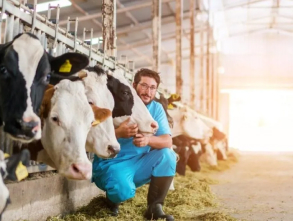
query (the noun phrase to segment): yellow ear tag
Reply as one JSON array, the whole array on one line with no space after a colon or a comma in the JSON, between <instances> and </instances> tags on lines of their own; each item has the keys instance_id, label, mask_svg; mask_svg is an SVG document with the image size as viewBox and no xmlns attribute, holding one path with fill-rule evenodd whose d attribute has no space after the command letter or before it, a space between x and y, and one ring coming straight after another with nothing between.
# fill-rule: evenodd
<instances>
[{"instance_id":1,"label":"yellow ear tag","mask_svg":"<svg viewBox=\"0 0 293 221\"><path fill-rule=\"evenodd\" d=\"M72 65L69 60L66 60L64 64L59 68L59 72L68 73L71 71Z\"/></svg>"},{"instance_id":2,"label":"yellow ear tag","mask_svg":"<svg viewBox=\"0 0 293 221\"><path fill-rule=\"evenodd\" d=\"M92 125L93 127L101 123L100 122L99 120L94 120L96 121L92 122Z\"/></svg>"},{"instance_id":3,"label":"yellow ear tag","mask_svg":"<svg viewBox=\"0 0 293 221\"><path fill-rule=\"evenodd\" d=\"M171 103L169 104L168 105L167 109L173 109L174 107Z\"/></svg>"},{"instance_id":4,"label":"yellow ear tag","mask_svg":"<svg viewBox=\"0 0 293 221\"><path fill-rule=\"evenodd\" d=\"M5 159L9 157L10 155L6 153L4 153L4 157Z\"/></svg>"},{"instance_id":5,"label":"yellow ear tag","mask_svg":"<svg viewBox=\"0 0 293 221\"><path fill-rule=\"evenodd\" d=\"M28 175L27 167L22 164L22 162L19 162L19 163L16 169L15 173L18 181L20 181L27 177Z\"/></svg>"}]
</instances>

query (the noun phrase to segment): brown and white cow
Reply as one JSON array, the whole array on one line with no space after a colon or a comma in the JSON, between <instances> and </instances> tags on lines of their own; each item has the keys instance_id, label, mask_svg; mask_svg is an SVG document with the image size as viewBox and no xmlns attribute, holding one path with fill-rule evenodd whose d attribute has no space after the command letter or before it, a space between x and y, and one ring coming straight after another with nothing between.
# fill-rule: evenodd
<instances>
[{"instance_id":1,"label":"brown and white cow","mask_svg":"<svg viewBox=\"0 0 293 221\"><path fill-rule=\"evenodd\" d=\"M43 128L43 132L41 142L32 143L28 144L28 148L32 153L32 159L41 162L43 162L57 169L60 174L70 179L90 179L92 166L87 157L85 147L87 136L93 125L101 123L111 116L111 110L99 108L89 104L87 99L82 81L77 81L73 82L68 80L63 80L55 86L48 89L45 93L40 112Z\"/></svg>"}]
</instances>

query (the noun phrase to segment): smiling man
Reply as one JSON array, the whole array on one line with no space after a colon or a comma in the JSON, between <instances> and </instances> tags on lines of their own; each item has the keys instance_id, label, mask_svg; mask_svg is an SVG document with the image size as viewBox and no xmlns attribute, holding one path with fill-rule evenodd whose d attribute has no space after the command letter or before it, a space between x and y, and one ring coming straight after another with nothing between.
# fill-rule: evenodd
<instances>
[{"instance_id":1,"label":"smiling man","mask_svg":"<svg viewBox=\"0 0 293 221\"><path fill-rule=\"evenodd\" d=\"M115 216L118 216L119 203L131 198L135 196L136 188L150 182L147 200L147 209L144 215L149 220L165 219L168 221L174 221L173 216L165 214L162 209L163 204L169 188L175 174L176 168L176 156L174 152L171 148L172 144L172 138L166 115L161 104L154 101L155 94L160 83L160 78L157 72L147 69L140 69L135 76L133 86L153 117L157 122L159 126L158 131L152 136L145 136L138 133L137 125L129 125L129 120L124 121L115 131L122 150L117 157L109 160L105 160L95 157L93 164L93 180L98 187L106 192L106 196L109 207Z\"/></svg>"}]
</instances>

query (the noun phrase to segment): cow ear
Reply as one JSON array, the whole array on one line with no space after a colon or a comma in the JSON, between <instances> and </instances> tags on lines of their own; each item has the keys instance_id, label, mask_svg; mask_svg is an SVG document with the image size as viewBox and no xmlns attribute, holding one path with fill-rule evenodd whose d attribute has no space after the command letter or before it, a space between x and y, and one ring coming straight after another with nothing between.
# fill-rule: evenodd
<instances>
[{"instance_id":1,"label":"cow ear","mask_svg":"<svg viewBox=\"0 0 293 221\"><path fill-rule=\"evenodd\" d=\"M47 53L51 67L51 69L55 74L63 76L71 76L71 75L76 73L88 66L89 62L89 61L88 57L82 54L78 53L74 53L70 52L71 53L66 53L60 56L56 57L53 57Z\"/></svg>"},{"instance_id":2,"label":"cow ear","mask_svg":"<svg viewBox=\"0 0 293 221\"><path fill-rule=\"evenodd\" d=\"M107 118L112 116L112 112L108 109L102 108L100 108L94 105L91 105L92 108L94 113L95 119L95 120L96 121L92 122L92 126L95 126L101 123L107 119Z\"/></svg>"},{"instance_id":3,"label":"cow ear","mask_svg":"<svg viewBox=\"0 0 293 221\"><path fill-rule=\"evenodd\" d=\"M6 166L7 164L6 170L8 174L6 178L11 180L13 181L17 180L19 181L23 179L28 176L27 170L25 166L28 166L29 164L30 156L30 152L26 149L25 149L20 152L20 153L12 155L12 156L7 158L6 161Z\"/></svg>"}]
</instances>

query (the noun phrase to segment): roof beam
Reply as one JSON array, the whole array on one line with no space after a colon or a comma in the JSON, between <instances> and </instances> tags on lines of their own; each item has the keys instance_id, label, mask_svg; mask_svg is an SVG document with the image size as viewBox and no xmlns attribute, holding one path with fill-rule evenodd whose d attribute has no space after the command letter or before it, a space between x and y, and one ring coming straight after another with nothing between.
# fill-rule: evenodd
<instances>
[{"instance_id":1,"label":"roof beam","mask_svg":"<svg viewBox=\"0 0 293 221\"><path fill-rule=\"evenodd\" d=\"M145 3L134 4L130 6L122 8L116 10L116 14L127 12L129 11L141 9L147 7L151 7L152 3L153 2L143 2ZM80 23L81 21L85 21L97 18L102 17L102 12L98 12L100 13L96 13L83 16L77 18ZM59 22L59 25L63 25L67 23L67 20L63 20ZM175 0L162 0L162 3L170 2Z\"/></svg>"},{"instance_id":2,"label":"roof beam","mask_svg":"<svg viewBox=\"0 0 293 221\"><path fill-rule=\"evenodd\" d=\"M143 22L142 23L141 21L139 25L134 25L132 24L120 27L117 27L116 30L117 37L122 36L130 34L134 32L142 31L144 30L152 27L152 20L148 20ZM174 22L174 18L171 14L171 16L166 16L161 18L162 25L165 24L173 23ZM185 20L189 19L189 9L188 11L184 11L183 15L183 19ZM102 36L102 32L100 31L98 32L94 32L94 37L100 37ZM78 36L79 38L83 36Z\"/></svg>"}]
</instances>

